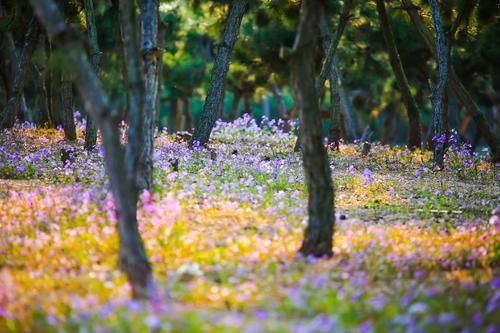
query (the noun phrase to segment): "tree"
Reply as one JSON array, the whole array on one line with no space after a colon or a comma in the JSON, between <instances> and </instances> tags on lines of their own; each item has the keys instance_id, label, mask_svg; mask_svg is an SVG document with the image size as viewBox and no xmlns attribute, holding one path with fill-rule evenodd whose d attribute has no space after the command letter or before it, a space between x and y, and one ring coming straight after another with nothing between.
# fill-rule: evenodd
<instances>
[{"instance_id":1,"label":"tree","mask_svg":"<svg viewBox=\"0 0 500 333\"><path fill-rule=\"evenodd\" d=\"M448 55L445 42L437 0L430 0L432 21L436 35L436 43L438 67L438 75L437 82L432 89L433 120L434 138L435 142L434 153L434 161L441 169L443 166L444 142L441 136L445 133L442 121L442 111L444 106L445 90L447 86L448 66Z\"/></svg>"},{"instance_id":2,"label":"tree","mask_svg":"<svg viewBox=\"0 0 500 333\"><path fill-rule=\"evenodd\" d=\"M408 147L412 149L420 147L421 143L420 122L419 112L415 101L411 93L407 78L399 54L390 25L385 6L384 0L376 0L376 5L386 46L392 70L393 70L407 113L409 129L408 134Z\"/></svg>"},{"instance_id":3,"label":"tree","mask_svg":"<svg viewBox=\"0 0 500 333\"><path fill-rule=\"evenodd\" d=\"M197 142L201 145L207 145L211 132L216 121L222 114L222 108L224 96L225 82L228 70L231 53L239 33L241 23L244 13L246 12L249 0L233 0L230 5L227 20L221 40L217 48L217 53L209 84L205 101L200 118L194 132L191 144Z\"/></svg>"},{"instance_id":4,"label":"tree","mask_svg":"<svg viewBox=\"0 0 500 333\"><path fill-rule=\"evenodd\" d=\"M11 95L4 108L2 118L0 124L0 128L8 128L14 125L22 97L23 90L25 83L27 74L29 67L28 65L31 60L31 57L34 51L38 37L38 23L34 17L33 17L29 25L24 38L22 50L18 61L14 61L17 67L13 75L13 79Z\"/></svg>"},{"instance_id":5,"label":"tree","mask_svg":"<svg viewBox=\"0 0 500 333\"><path fill-rule=\"evenodd\" d=\"M485 139L491 151L492 161L500 161L500 135L492 131L487 121L472 98L470 94L464 86L456 73L452 64L449 64L449 84L459 101L463 104L465 108L472 116L481 134ZM437 59L438 55L437 49L432 35L425 25L417 10L419 8L414 6L411 0L402 0L402 2L406 11L410 17L414 27L427 48L433 57Z\"/></svg>"},{"instance_id":6,"label":"tree","mask_svg":"<svg viewBox=\"0 0 500 333\"><path fill-rule=\"evenodd\" d=\"M144 79L143 122L143 147L142 162L139 181L139 187L142 189L150 189L152 185L152 179L153 163L152 159L153 153L153 139L156 115L158 111L157 99L159 79L159 63L161 59L161 51L158 45L158 35L159 5L158 0L140 0L140 50L143 61Z\"/></svg>"},{"instance_id":7,"label":"tree","mask_svg":"<svg viewBox=\"0 0 500 333\"><path fill-rule=\"evenodd\" d=\"M79 36L65 24L64 18L53 0L29 0L39 20L46 30L48 36L63 52L64 57L68 60L74 72L74 82L81 96L85 103L85 107L101 130L104 147L106 170L109 178L111 190L114 198L116 213L118 220L119 248L119 267L127 275L134 297L147 297L153 293L154 284L151 270L138 229L136 213L137 205L134 193L133 178L127 170L124 159L124 150L120 142L120 136L118 127L119 117L117 110L113 108L95 72L92 68L83 50L83 43Z\"/></svg>"},{"instance_id":8,"label":"tree","mask_svg":"<svg viewBox=\"0 0 500 333\"><path fill-rule=\"evenodd\" d=\"M333 191L331 176L326 150L323 144L318 97L315 85L315 71L316 37L319 33L317 25L323 6L322 0L302 0L300 10L300 20L294 45L290 55L290 62L293 88L297 97L297 103L301 128L301 135L303 163L308 192L308 224L305 230L303 241L299 251L303 255L311 255L319 257L332 255L332 241L334 224Z\"/></svg>"},{"instance_id":9,"label":"tree","mask_svg":"<svg viewBox=\"0 0 500 333\"><path fill-rule=\"evenodd\" d=\"M95 15L93 3L93 0L84 0L84 8L86 20L88 38L90 45L90 57L91 63L94 71L98 76L99 70L101 57L102 55L99 48L97 36L97 29L95 19ZM90 114L87 114L86 120L85 143L85 147L87 150L91 150L95 147L97 139L97 130L95 125Z\"/></svg>"}]
</instances>

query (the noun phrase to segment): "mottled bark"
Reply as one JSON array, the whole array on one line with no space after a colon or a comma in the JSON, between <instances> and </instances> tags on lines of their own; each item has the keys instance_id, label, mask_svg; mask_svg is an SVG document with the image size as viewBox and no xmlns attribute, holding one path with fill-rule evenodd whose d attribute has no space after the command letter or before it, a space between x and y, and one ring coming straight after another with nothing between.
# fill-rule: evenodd
<instances>
[{"instance_id":1,"label":"mottled bark","mask_svg":"<svg viewBox=\"0 0 500 333\"><path fill-rule=\"evenodd\" d=\"M74 119L73 96L72 88L72 84L68 74L63 74L63 77L61 79L60 90L61 106L63 110L63 127L65 135L65 139L68 141L75 141L77 137Z\"/></svg>"},{"instance_id":2,"label":"mottled bark","mask_svg":"<svg viewBox=\"0 0 500 333\"><path fill-rule=\"evenodd\" d=\"M391 67L394 73L401 95L404 104L407 112L409 130L408 131L408 147L411 149L419 148L421 144L420 117L416 102L410 90L409 84L402 63L390 25L385 6L384 0L376 0L376 5L381 25L382 31L386 45Z\"/></svg>"},{"instance_id":3,"label":"mottled bark","mask_svg":"<svg viewBox=\"0 0 500 333\"><path fill-rule=\"evenodd\" d=\"M495 133L489 126L487 121L477 106L469 93L463 85L454 70L452 64L449 64L449 84L456 95L457 98L465 108L467 112L471 114L481 134L485 139L491 151L492 159L495 160L496 158L500 160L500 134ZM404 6L412 21L413 25L429 51L437 60L437 52L433 37L430 31L428 30L418 12L416 7L413 5L411 0L402 0Z\"/></svg>"},{"instance_id":4,"label":"mottled bark","mask_svg":"<svg viewBox=\"0 0 500 333\"><path fill-rule=\"evenodd\" d=\"M93 3L93 0L84 0L85 14L86 18L87 32L88 38L90 45L91 51L90 57L90 61L94 71L98 76L99 70L101 58L102 55L99 48L98 44L97 29L95 19L95 15ZM85 143L84 145L86 150L92 150L96 146L97 138L97 129L90 115L88 113L86 119Z\"/></svg>"},{"instance_id":5,"label":"mottled bark","mask_svg":"<svg viewBox=\"0 0 500 333\"><path fill-rule=\"evenodd\" d=\"M143 155L143 102L143 83L141 75L141 66L138 42L138 23L135 8L132 1L128 0L120 0L119 5L120 28L122 40L124 63L124 68L127 88L128 126L128 144L126 148L126 157L125 161L128 172L133 179L133 185L137 190L142 189L141 184L141 171Z\"/></svg>"},{"instance_id":6,"label":"mottled bark","mask_svg":"<svg viewBox=\"0 0 500 333\"><path fill-rule=\"evenodd\" d=\"M229 67L231 53L238 36L242 19L245 12L246 12L249 0L233 0L229 7L229 11L223 34L220 42L217 48L217 53L208 88L207 94L201 115L194 132L191 145L196 142L203 146L207 144L209 140L211 132L215 124L216 120L222 116L222 111L226 78Z\"/></svg>"},{"instance_id":7,"label":"mottled bark","mask_svg":"<svg viewBox=\"0 0 500 333\"><path fill-rule=\"evenodd\" d=\"M441 136L444 132L442 120L442 111L444 108L444 101L448 72L448 60L445 42L441 22L437 0L430 0L432 21L436 35L436 43L438 66L438 76L437 83L432 89L433 120L434 138L436 140L434 150L434 163L440 167L443 167L444 144L439 142Z\"/></svg>"},{"instance_id":8,"label":"mottled bark","mask_svg":"<svg viewBox=\"0 0 500 333\"><path fill-rule=\"evenodd\" d=\"M140 46L143 63L144 77L144 93L143 116L143 149L142 162L139 183L140 189L150 189L152 185L153 159L153 139L155 126L154 122L157 111L157 99L159 79L159 74L158 67L161 60L161 52L158 43L159 0L140 0Z\"/></svg>"},{"instance_id":9,"label":"mottled bark","mask_svg":"<svg viewBox=\"0 0 500 333\"><path fill-rule=\"evenodd\" d=\"M328 158L322 139L322 131L318 101L318 96L315 86L315 66L314 62L316 49L316 37L319 33L317 26L321 10L323 10L323 3L318 0L302 0L300 10L300 20L296 37L290 60L293 87L295 91L297 107L299 111L303 164L308 193L308 224L305 230L303 241L299 251L303 255L311 255L319 257L332 255L332 241L334 224L333 203L333 190Z\"/></svg>"},{"instance_id":10,"label":"mottled bark","mask_svg":"<svg viewBox=\"0 0 500 333\"><path fill-rule=\"evenodd\" d=\"M13 82L11 90L11 94L3 110L2 117L0 124L0 128L9 128L13 126L16 120L16 116L19 110L22 95L25 82L29 67L28 66L35 48L38 37L38 24L35 18L33 17L29 24L27 31L24 37L22 50L17 61L15 59L12 63L16 65L15 71L13 73ZM17 57L14 53L13 58Z\"/></svg>"},{"instance_id":11,"label":"mottled bark","mask_svg":"<svg viewBox=\"0 0 500 333\"><path fill-rule=\"evenodd\" d=\"M105 163L113 195L118 222L119 246L119 266L126 274L131 285L134 297L146 297L151 295L154 285L151 270L137 226L136 211L137 202L133 200L133 185L132 178L127 176L127 170L124 161L124 150L120 143L120 137L118 127L119 118L117 110L112 108L111 104L96 74L93 70L83 50L83 46L76 33L69 29L53 0L29 0L40 22L44 25L50 39L61 48L63 56L67 58L74 71L74 82L85 104L85 108L91 115L101 130L104 145Z\"/></svg>"}]
</instances>

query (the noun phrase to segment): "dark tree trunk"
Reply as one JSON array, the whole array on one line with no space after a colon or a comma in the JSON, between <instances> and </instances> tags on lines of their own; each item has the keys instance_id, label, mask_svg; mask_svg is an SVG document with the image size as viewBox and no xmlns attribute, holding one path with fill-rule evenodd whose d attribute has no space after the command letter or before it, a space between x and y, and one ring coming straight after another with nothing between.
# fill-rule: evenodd
<instances>
[{"instance_id":1,"label":"dark tree trunk","mask_svg":"<svg viewBox=\"0 0 500 333\"><path fill-rule=\"evenodd\" d=\"M438 76L437 83L432 89L433 120L434 138L436 140L434 150L434 163L441 168L443 167L444 144L439 142L441 135L445 133L443 126L442 113L444 109L444 101L448 72L448 60L446 47L441 22L437 0L430 0L432 21L436 35L436 43L438 66Z\"/></svg>"},{"instance_id":2,"label":"dark tree trunk","mask_svg":"<svg viewBox=\"0 0 500 333\"><path fill-rule=\"evenodd\" d=\"M63 127L65 135L65 139L68 141L75 141L77 137L74 119L73 99L72 84L67 74L61 79L60 92L61 104L63 111Z\"/></svg>"},{"instance_id":3,"label":"dark tree trunk","mask_svg":"<svg viewBox=\"0 0 500 333\"><path fill-rule=\"evenodd\" d=\"M334 228L333 199L333 190L328 158L323 142L317 91L315 87L315 66L314 62L316 50L316 37L319 33L317 25L323 5L321 1L315 0L302 0L300 11L300 20L296 37L290 60L293 87L294 87L301 126L301 137L303 156L303 163L308 192L308 224L305 230L303 242L299 251L303 255L311 255L319 257L332 255L332 240Z\"/></svg>"},{"instance_id":4,"label":"dark tree trunk","mask_svg":"<svg viewBox=\"0 0 500 333\"><path fill-rule=\"evenodd\" d=\"M500 159L500 135L491 130L486 119L484 117L468 92L460 81L451 64L449 64L449 84L455 93L457 98L474 120L481 134L485 139L491 151L492 159L496 156ZM413 5L411 0L402 0L406 10L409 15L414 26L427 48L437 60L437 52L433 37L429 30L426 27L415 6Z\"/></svg>"},{"instance_id":5,"label":"dark tree trunk","mask_svg":"<svg viewBox=\"0 0 500 333\"><path fill-rule=\"evenodd\" d=\"M232 121L233 121L238 117L239 113L239 106L242 95L240 91L238 90L233 92L233 98L229 114L229 120Z\"/></svg>"},{"instance_id":6,"label":"dark tree trunk","mask_svg":"<svg viewBox=\"0 0 500 333\"><path fill-rule=\"evenodd\" d=\"M421 145L420 118L418 108L413 96L412 96L406 75L399 54L386 11L384 0L376 0L376 5L380 21L383 34L387 49L392 70L393 70L407 113L409 129L408 134L408 147L411 149L419 148Z\"/></svg>"},{"instance_id":7,"label":"dark tree trunk","mask_svg":"<svg viewBox=\"0 0 500 333\"><path fill-rule=\"evenodd\" d=\"M28 70L30 68L29 63L36 46L36 42L38 38L38 24L34 16L29 24L29 25L23 41L23 45L19 60L13 63L17 65L13 75L13 81L11 95L4 108L0 125L0 128L9 128L14 125L19 109ZM17 57L14 53L13 58Z\"/></svg>"},{"instance_id":8,"label":"dark tree trunk","mask_svg":"<svg viewBox=\"0 0 500 333\"><path fill-rule=\"evenodd\" d=\"M51 128L55 128L60 124L59 120L57 116L56 105L56 100L54 92L54 71L51 64L53 55L52 48L52 44L50 40L46 38L45 50L47 65L45 69L45 80L46 102L49 118L49 125Z\"/></svg>"},{"instance_id":9,"label":"dark tree trunk","mask_svg":"<svg viewBox=\"0 0 500 333\"><path fill-rule=\"evenodd\" d=\"M326 60L321 71L319 81L318 91L321 91L323 87L321 73L327 72L330 83L330 102L331 106L329 131L328 138L329 142L332 143L335 149L339 151L340 131L340 114L341 110L340 103L340 97L338 87L338 77L335 65L336 50L344 29L348 20L349 14L351 7L351 1L345 1L335 36L333 36L328 19L324 11L320 14L319 25L323 47L326 53ZM328 64L327 62L330 57L328 70L327 68Z\"/></svg>"},{"instance_id":10,"label":"dark tree trunk","mask_svg":"<svg viewBox=\"0 0 500 333\"><path fill-rule=\"evenodd\" d=\"M118 128L119 114L111 105L96 74L89 63L83 49L83 45L74 36L75 32L71 31L66 24L62 15L53 0L29 0L39 20L45 27L50 38L62 49L62 53L70 62L74 71L74 82L84 102L87 110L99 126L103 139L105 158L105 163L115 204L118 219L119 247L119 267L126 274L131 285L134 297L148 297L154 292L154 284L151 270L137 226L136 211L137 203L134 199L133 190L133 178L128 174L124 159L124 150L120 143L120 137Z\"/></svg>"},{"instance_id":11,"label":"dark tree trunk","mask_svg":"<svg viewBox=\"0 0 500 333\"><path fill-rule=\"evenodd\" d=\"M231 52L238 36L242 19L245 12L246 12L249 0L233 0L230 5L227 20L221 41L217 48L217 53L208 88L207 94L201 115L194 132L191 145L196 142L203 146L207 144L209 140L211 132L215 124L216 120L222 116L222 111L226 78L229 68Z\"/></svg>"},{"instance_id":12,"label":"dark tree trunk","mask_svg":"<svg viewBox=\"0 0 500 333\"><path fill-rule=\"evenodd\" d=\"M157 99L159 79L159 72L158 67L161 60L161 52L158 43L159 0L140 0L140 6L141 10L140 17L140 36L141 52L144 68L144 94L143 117L143 145L144 145L139 183L140 189L150 189L152 185L153 159L153 140L155 125L154 121L157 110Z\"/></svg>"},{"instance_id":13,"label":"dark tree trunk","mask_svg":"<svg viewBox=\"0 0 500 333\"><path fill-rule=\"evenodd\" d=\"M141 189L141 161L143 157L143 102L143 83L141 75L141 64L138 43L138 26L135 9L131 0L120 0L119 7L120 28L122 40L124 61L124 66L127 88L128 110L128 133L129 142L126 148L126 165L128 172L133 177L133 185L137 190Z\"/></svg>"},{"instance_id":14,"label":"dark tree trunk","mask_svg":"<svg viewBox=\"0 0 500 333\"><path fill-rule=\"evenodd\" d=\"M95 19L95 15L93 3L93 0L84 0L85 13L86 19L88 39L89 39L91 49L90 60L94 71L98 76L99 72L100 63L102 54L101 53L98 44L97 29ZM97 140L97 129L90 115L91 114L87 114L86 120L85 143L84 145L86 150L92 150L96 146Z\"/></svg>"},{"instance_id":15,"label":"dark tree trunk","mask_svg":"<svg viewBox=\"0 0 500 333\"><path fill-rule=\"evenodd\" d=\"M343 115L345 120L345 126L349 129L350 133L349 137L352 141L358 139L358 135L357 122L355 117L351 110L350 100L348 94L344 85L344 81L343 76L338 63L337 57L334 61L335 69L338 79L338 90L339 92Z\"/></svg>"},{"instance_id":16,"label":"dark tree trunk","mask_svg":"<svg viewBox=\"0 0 500 333\"><path fill-rule=\"evenodd\" d=\"M189 132L191 133L193 129L192 115L191 112L190 101L189 97L185 97L181 100L183 101L184 120L184 130Z\"/></svg>"}]
</instances>

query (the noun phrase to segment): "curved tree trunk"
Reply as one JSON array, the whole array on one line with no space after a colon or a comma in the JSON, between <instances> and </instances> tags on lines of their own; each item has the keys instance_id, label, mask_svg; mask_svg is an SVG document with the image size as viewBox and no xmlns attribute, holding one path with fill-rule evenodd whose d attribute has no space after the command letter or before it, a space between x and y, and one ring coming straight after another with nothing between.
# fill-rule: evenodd
<instances>
[{"instance_id":1,"label":"curved tree trunk","mask_svg":"<svg viewBox=\"0 0 500 333\"><path fill-rule=\"evenodd\" d=\"M84 0L85 13L87 26L88 38L90 43L91 51L90 60L94 71L98 76L101 57L101 53L99 49L97 35L97 29L95 21L95 15L93 5L93 0ZM91 150L95 147L97 140L97 129L90 115L91 114L87 114L86 120L85 143L84 145L86 150Z\"/></svg>"},{"instance_id":2,"label":"curved tree trunk","mask_svg":"<svg viewBox=\"0 0 500 333\"><path fill-rule=\"evenodd\" d=\"M442 113L444 109L445 99L445 94L448 71L448 60L446 47L441 22L437 0L430 0L431 13L434 29L436 33L436 43L438 63L438 75L437 84L432 89L433 120L434 138L435 142L434 153L434 163L441 168L443 167L444 143L441 138L442 134L445 134L443 124Z\"/></svg>"},{"instance_id":3,"label":"curved tree trunk","mask_svg":"<svg viewBox=\"0 0 500 333\"><path fill-rule=\"evenodd\" d=\"M96 74L89 63L83 50L83 46L79 40L72 37L74 33L67 26L62 15L53 0L29 0L38 18L45 27L49 36L62 50L65 57L69 60L74 72L74 81L88 111L99 126L103 139L105 158L105 164L113 194L118 221L119 247L119 267L126 274L132 288L133 296L137 298L149 297L154 291L154 284L151 270L137 226L136 211L137 204L132 193L134 188L133 179L127 172L124 150L120 142L120 136L118 127L119 117L117 110L113 109Z\"/></svg>"},{"instance_id":4,"label":"curved tree trunk","mask_svg":"<svg viewBox=\"0 0 500 333\"><path fill-rule=\"evenodd\" d=\"M303 255L311 255L319 257L332 255L332 241L334 224L333 203L333 190L328 158L323 142L317 91L315 87L314 61L317 31L317 24L323 5L321 1L315 0L303 0L301 4L299 27L290 59L293 86L296 93L301 126L301 137L303 156L303 163L308 192L308 224L305 230L303 242L299 251Z\"/></svg>"},{"instance_id":5,"label":"curved tree trunk","mask_svg":"<svg viewBox=\"0 0 500 333\"><path fill-rule=\"evenodd\" d=\"M144 94L143 117L143 145L144 145L139 183L140 189L150 189L152 185L153 159L153 140L155 125L155 116L157 112L157 100L159 80L159 64L161 60L161 52L158 43L159 0L140 0L140 6L141 10L140 17L140 35L141 53L144 65Z\"/></svg>"},{"instance_id":6,"label":"curved tree trunk","mask_svg":"<svg viewBox=\"0 0 500 333\"><path fill-rule=\"evenodd\" d=\"M233 0L230 5L228 17L222 37L217 49L217 54L212 72L207 94L201 115L194 132L191 145L196 142L203 146L207 144L209 140L211 132L217 119L222 116L222 111L226 78L229 67L230 55L239 34L240 27L243 16L247 9L249 0Z\"/></svg>"},{"instance_id":7,"label":"curved tree trunk","mask_svg":"<svg viewBox=\"0 0 500 333\"><path fill-rule=\"evenodd\" d=\"M420 118L418 109L415 101L411 93L407 78L399 54L386 11L384 0L376 0L376 5L380 22L389 57L390 63L396 79L407 113L409 129L408 134L408 147L411 149L419 148L421 145Z\"/></svg>"}]
</instances>

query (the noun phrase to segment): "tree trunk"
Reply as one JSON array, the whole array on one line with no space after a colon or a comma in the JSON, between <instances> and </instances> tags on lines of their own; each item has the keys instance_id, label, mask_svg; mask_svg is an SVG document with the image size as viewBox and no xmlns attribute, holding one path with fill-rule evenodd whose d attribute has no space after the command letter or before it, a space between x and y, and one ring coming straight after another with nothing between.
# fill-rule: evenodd
<instances>
[{"instance_id":1,"label":"tree trunk","mask_svg":"<svg viewBox=\"0 0 500 333\"><path fill-rule=\"evenodd\" d=\"M104 145L105 163L115 204L116 213L118 218L119 248L119 266L127 276L133 292L133 296L137 298L150 296L154 291L154 284L151 270L137 226L136 211L137 203L133 198L133 179L127 172L124 157L124 150L120 143L120 136L118 126L119 118L117 110L113 109L96 74L89 63L83 49L83 45L74 36L75 32L71 31L66 24L62 15L53 0L29 0L39 20L46 28L49 38L63 50L62 54L69 60L74 71L74 82L85 103L85 107L99 126L101 131Z\"/></svg>"},{"instance_id":2,"label":"tree trunk","mask_svg":"<svg viewBox=\"0 0 500 333\"><path fill-rule=\"evenodd\" d=\"M217 119L221 117L223 104L226 77L229 69L230 55L239 34L240 27L243 16L247 9L249 0L233 0L229 7L229 11L227 20L223 34L222 39L217 48L217 54L212 72L204 105L201 115L194 132L191 146L195 141L204 146L208 143L212 129Z\"/></svg>"},{"instance_id":3,"label":"tree trunk","mask_svg":"<svg viewBox=\"0 0 500 333\"><path fill-rule=\"evenodd\" d=\"M327 49L324 63L323 63L316 87L318 88L318 94L320 89L322 89L325 81L331 71L332 65L334 61L336 55L336 51L345 27L349 19L349 15L351 8L352 0L345 0L344 3L343 9L339 19L339 22L335 36L331 37L331 41ZM325 36L325 32L321 32L322 35ZM326 25L328 23L325 16ZM322 20L321 16L319 19ZM321 26L323 24L320 22Z\"/></svg>"},{"instance_id":4,"label":"tree trunk","mask_svg":"<svg viewBox=\"0 0 500 333\"><path fill-rule=\"evenodd\" d=\"M229 115L229 119L230 121L234 121L238 116L239 106L242 95L240 91L236 91L234 92L233 93L233 99Z\"/></svg>"},{"instance_id":5,"label":"tree trunk","mask_svg":"<svg viewBox=\"0 0 500 333\"><path fill-rule=\"evenodd\" d=\"M500 160L500 135L491 130L486 120L468 92L460 81L451 64L449 64L449 83L460 103L464 105L466 112L470 113L480 131L481 135L484 137L490 148L493 161L497 158ZM426 46L433 56L437 59L437 54L436 47L434 43L434 38L423 22L417 11L417 7L413 5L411 0L402 0L405 8L411 19L412 23Z\"/></svg>"},{"instance_id":6,"label":"tree trunk","mask_svg":"<svg viewBox=\"0 0 500 333\"><path fill-rule=\"evenodd\" d=\"M278 115L279 119L287 120L286 110L286 106L280 89L278 85L274 82L272 82L271 85L271 91L276 102L277 106Z\"/></svg>"},{"instance_id":7,"label":"tree trunk","mask_svg":"<svg viewBox=\"0 0 500 333\"><path fill-rule=\"evenodd\" d=\"M85 13L86 19L88 39L90 43L91 50L90 59L94 71L98 76L99 72L100 62L102 54L101 53L98 44L97 29L95 19L95 14L93 4L93 0L84 0ZM88 113L86 119L85 143L84 145L86 150L92 150L96 146L97 138L97 129L90 115Z\"/></svg>"},{"instance_id":8,"label":"tree trunk","mask_svg":"<svg viewBox=\"0 0 500 333\"><path fill-rule=\"evenodd\" d=\"M358 134L357 121L353 114L351 110L351 106L349 97L345 87L342 72L339 65L338 58L334 59L334 60L335 69L337 74L338 80L338 88L342 109L343 114L345 121L345 126L349 129L350 133L350 140L358 140Z\"/></svg>"},{"instance_id":9,"label":"tree trunk","mask_svg":"<svg viewBox=\"0 0 500 333\"><path fill-rule=\"evenodd\" d=\"M250 103L250 97L248 94L244 96L243 101L243 114L245 114L252 115L252 111Z\"/></svg>"},{"instance_id":10,"label":"tree trunk","mask_svg":"<svg viewBox=\"0 0 500 333\"><path fill-rule=\"evenodd\" d=\"M120 0L119 5L119 10L120 28L122 40L124 62L124 66L127 88L128 112L128 135L129 141L125 152L127 172L133 177L133 185L137 190L142 189L141 184L141 165L143 157L143 102L143 83L141 75L141 65L138 43L138 25L136 17L136 12L132 1L128 0Z\"/></svg>"},{"instance_id":11,"label":"tree trunk","mask_svg":"<svg viewBox=\"0 0 500 333\"><path fill-rule=\"evenodd\" d=\"M143 61L144 77L143 132L143 143L144 145L139 185L141 189L150 189L152 185L153 158L153 140L155 125L154 121L157 107L157 99L159 79L159 73L158 68L162 53L159 47L158 42L159 0L140 0L140 6L141 10L140 17L140 29L141 53Z\"/></svg>"},{"instance_id":12,"label":"tree trunk","mask_svg":"<svg viewBox=\"0 0 500 333\"><path fill-rule=\"evenodd\" d=\"M391 67L394 73L407 113L409 130L408 133L408 147L411 149L419 148L421 144L420 120L419 113L415 100L411 93L407 78L399 54L386 11L384 0L376 0L376 5L380 22L389 57Z\"/></svg>"},{"instance_id":13,"label":"tree trunk","mask_svg":"<svg viewBox=\"0 0 500 333\"><path fill-rule=\"evenodd\" d=\"M13 63L17 64L15 72L13 74L13 82L11 95L4 108L3 112L3 116L0 124L0 128L9 128L14 125L19 108L26 78L29 67L28 65L30 61L35 48L38 37L38 24L34 16L29 24L29 25L23 41L23 47L19 59ZM13 58L17 57L14 53Z\"/></svg>"},{"instance_id":14,"label":"tree trunk","mask_svg":"<svg viewBox=\"0 0 500 333\"><path fill-rule=\"evenodd\" d=\"M60 92L61 104L63 111L63 126L65 137L67 141L75 141L77 137L74 119L73 98L72 88L72 84L67 74L63 74L63 76L61 79Z\"/></svg>"},{"instance_id":15,"label":"tree trunk","mask_svg":"<svg viewBox=\"0 0 500 333\"><path fill-rule=\"evenodd\" d=\"M430 0L432 21L436 34L436 43L438 63L438 75L437 84L432 89L433 120L435 144L434 151L434 163L441 168L443 167L444 143L441 138L444 133L442 114L444 107L444 101L448 71L448 60L446 47L441 22L437 0Z\"/></svg>"},{"instance_id":16,"label":"tree trunk","mask_svg":"<svg viewBox=\"0 0 500 333\"><path fill-rule=\"evenodd\" d=\"M332 241L334 224L333 203L333 190L328 158L323 142L317 91L315 87L315 66L314 62L315 56L317 29L317 24L321 10L323 10L322 2L317 0L302 0L300 10L300 20L296 37L290 60L293 87L295 91L297 106L299 113L304 172L308 190L308 224L305 230L303 242L299 251L304 256L312 255L317 257L332 256Z\"/></svg>"},{"instance_id":17,"label":"tree trunk","mask_svg":"<svg viewBox=\"0 0 500 333\"><path fill-rule=\"evenodd\" d=\"M183 101L184 121L184 130L189 132L191 133L193 129L192 115L191 112L190 101L189 97L185 97L181 100Z\"/></svg>"}]
</instances>

